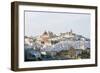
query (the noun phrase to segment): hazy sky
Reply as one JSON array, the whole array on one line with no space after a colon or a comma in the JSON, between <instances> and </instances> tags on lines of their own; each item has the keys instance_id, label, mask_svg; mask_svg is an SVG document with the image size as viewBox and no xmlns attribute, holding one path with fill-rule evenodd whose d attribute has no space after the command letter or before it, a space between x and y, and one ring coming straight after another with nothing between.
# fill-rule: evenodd
<instances>
[{"instance_id":1,"label":"hazy sky","mask_svg":"<svg viewBox=\"0 0 100 73\"><path fill-rule=\"evenodd\" d=\"M49 12L45 12L29 11L25 11L25 35L28 36L34 36L42 34L45 30L48 31L50 31L56 34L63 32L67 32L71 30L72 29L74 33L82 35L88 38L90 38L90 14L86 14L72 13L65 13Z\"/></svg>"}]
</instances>

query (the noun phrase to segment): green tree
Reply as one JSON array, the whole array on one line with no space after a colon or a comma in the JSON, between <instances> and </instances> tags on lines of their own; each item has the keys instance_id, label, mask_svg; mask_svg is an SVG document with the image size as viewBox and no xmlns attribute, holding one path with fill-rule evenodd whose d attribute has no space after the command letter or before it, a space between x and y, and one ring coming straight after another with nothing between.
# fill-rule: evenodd
<instances>
[{"instance_id":1,"label":"green tree","mask_svg":"<svg viewBox=\"0 0 100 73\"><path fill-rule=\"evenodd\" d=\"M90 53L85 50L83 50L81 54L78 55L83 59L90 58Z\"/></svg>"}]
</instances>

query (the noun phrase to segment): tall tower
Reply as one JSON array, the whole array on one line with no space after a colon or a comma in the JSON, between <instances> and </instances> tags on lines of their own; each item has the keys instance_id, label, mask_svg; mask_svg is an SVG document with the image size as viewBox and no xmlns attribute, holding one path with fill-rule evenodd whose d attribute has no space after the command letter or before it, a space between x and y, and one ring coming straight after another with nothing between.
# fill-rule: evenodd
<instances>
[{"instance_id":1,"label":"tall tower","mask_svg":"<svg viewBox=\"0 0 100 73\"><path fill-rule=\"evenodd\" d=\"M70 33L72 33L73 32L71 28Z\"/></svg>"}]
</instances>

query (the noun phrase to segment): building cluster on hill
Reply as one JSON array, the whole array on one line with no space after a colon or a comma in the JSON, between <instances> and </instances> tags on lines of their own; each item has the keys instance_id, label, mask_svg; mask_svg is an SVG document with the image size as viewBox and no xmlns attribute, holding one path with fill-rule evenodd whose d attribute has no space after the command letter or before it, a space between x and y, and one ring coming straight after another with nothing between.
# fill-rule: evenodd
<instances>
[{"instance_id":1,"label":"building cluster on hill","mask_svg":"<svg viewBox=\"0 0 100 73\"><path fill-rule=\"evenodd\" d=\"M36 37L29 37L25 36L24 39L25 37L25 49L31 48L35 51L37 50L40 52L36 55L41 54L45 55L50 54L51 56L55 56L59 54L60 53L62 55L64 55L66 50L67 54L67 58L75 58L79 56L81 54L82 54L83 51L86 51L86 53L90 53L90 39L86 38L81 35L80 35L73 33L72 29L70 32L61 33L58 35L57 35L52 32L48 31L48 32L46 31L42 34Z\"/></svg>"}]
</instances>

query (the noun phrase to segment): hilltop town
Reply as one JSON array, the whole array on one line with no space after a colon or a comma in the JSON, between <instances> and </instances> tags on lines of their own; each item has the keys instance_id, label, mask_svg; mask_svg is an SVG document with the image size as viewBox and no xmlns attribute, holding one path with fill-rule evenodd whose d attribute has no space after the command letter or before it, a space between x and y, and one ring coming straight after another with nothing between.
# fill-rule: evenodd
<instances>
[{"instance_id":1,"label":"hilltop town","mask_svg":"<svg viewBox=\"0 0 100 73\"><path fill-rule=\"evenodd\" d=\"M48 31L44 31L42 34L35 37L30 37L26 36L24 37L25 43L24 42L25 52L25 61L30 61L45 60L60 60L75 59L83 59L90 58L90 39L82 36L83 35L79 35L75 33L71 30L71 31L63 33L59 33L59 35L55 34L52 32Z\"/></svg>"}]
</instances>

